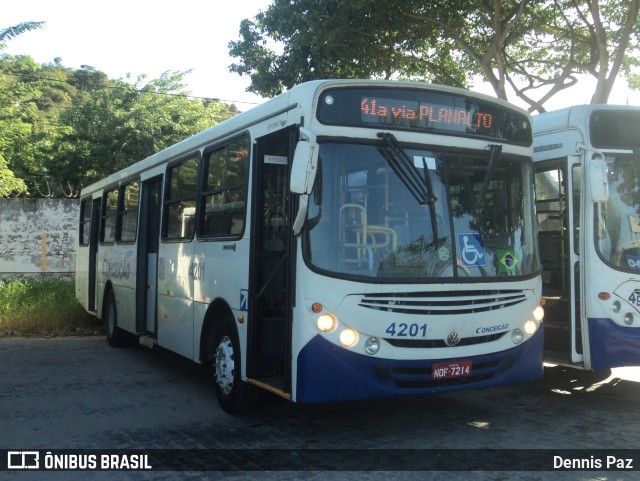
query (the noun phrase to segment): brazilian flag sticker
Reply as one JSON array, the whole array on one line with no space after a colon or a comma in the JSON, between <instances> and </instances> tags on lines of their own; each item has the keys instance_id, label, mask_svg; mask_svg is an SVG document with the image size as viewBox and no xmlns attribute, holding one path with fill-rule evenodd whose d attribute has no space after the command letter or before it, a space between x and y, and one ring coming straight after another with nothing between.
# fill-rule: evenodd
<instances>
[{"instance_id":1,"label":"brazilian flag sticker","mask_svg":"<svg viewBox=\"0 0 640 481\"><path fill-rule=\"evenodd\" d=\"M511 273L516 272L518 267L519 261L515 253L512 249L497 249L499 273Z\"/></svg>"}]
</instances>

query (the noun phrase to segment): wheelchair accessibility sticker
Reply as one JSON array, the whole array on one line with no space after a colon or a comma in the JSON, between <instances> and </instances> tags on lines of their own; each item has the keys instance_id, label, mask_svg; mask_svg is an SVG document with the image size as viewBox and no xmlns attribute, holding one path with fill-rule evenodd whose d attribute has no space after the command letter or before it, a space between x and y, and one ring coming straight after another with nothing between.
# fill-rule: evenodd
<instances>
[{"instance_id":1,"label":"wheelchair accessibility sticker","mask_svg":"<svg viewBox=\"0 0 640 481\"><path fill-rule=\"evenodd\" d=\"M486 252L481 240L480 235L476 233L463 233L458 235L457 233L458 255L463 267L481 267L487 265Z\"/></svg>"}]
</instances>

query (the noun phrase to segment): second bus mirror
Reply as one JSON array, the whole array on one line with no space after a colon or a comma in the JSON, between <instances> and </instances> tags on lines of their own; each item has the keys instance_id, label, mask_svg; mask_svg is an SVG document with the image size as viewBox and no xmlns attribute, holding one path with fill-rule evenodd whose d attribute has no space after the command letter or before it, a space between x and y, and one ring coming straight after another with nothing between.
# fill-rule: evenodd
<instances>
[{"instance_id":1,"label":"second bus mirror","mask_svg":"<svg viewBox=\"0 0 640 481\"><path fill-rule=\"evenodd\" d=\"M592 155L588 170L589 178L589 185L591 193L591 201L598 203L602 203L608 200L609 196L606 161L604 157L601 153L597 152Z\"/></svg>"},{"instance_id":2,"label":"second bus mirror","mask_svg":"<svg viewBox=\"0 0 640 481\"><path fill-rule=\"evenodd\" d=\"M300 139L297 144L294 155L292 164L290 182L290 189L292 193L299 194L310 194L313 186L317 169L318 155L318 147L315 134L309 129L302 127L300 129Z\"/></svg>"}]
</instances>

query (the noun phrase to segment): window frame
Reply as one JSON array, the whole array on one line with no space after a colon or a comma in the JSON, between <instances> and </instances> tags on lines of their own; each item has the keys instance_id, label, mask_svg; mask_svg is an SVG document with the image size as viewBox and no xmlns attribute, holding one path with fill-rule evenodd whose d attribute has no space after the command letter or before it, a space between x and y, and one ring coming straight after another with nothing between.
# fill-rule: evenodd
<instances>
[{"instance_id":1,"label":"window frame","mask_svg":"<svg viewBox=\"0 0 640 481\"><path fill-rule=\"evenodd\" d=\"M80 202L80 214L79 221L78 240L79 246L86 247L90 245L93 209L93 200L91 196L83 198ZM88 219L85 219L85 213L88 211ZM85 236L85 228L88 224L88 230Z\"/></svg>"},{"instance_id":2,"label":"window frame","mask_svg":"<svg viewBox=\"0 0 640 481\"><path fill-rule=\"evenodd\" d=\"M141 183L139 178L133 178L119 185L119 190L117 216L115 241L119 244L135 244L138 236L138 228L140 203ZM134 184L137 184L138 188L137 199L135 210L125 210L125 195L124 197L125 190ZM135 226L133 230L133 238L122 239L124 221L126 216L130 215L135 214Z\"/></svg>"},{"instance_id":3,"label":"window frame","mask_svg":"<svg viewBox=\"0 0 640 481\"><path fill-rule=\"evenodd\" d=\"M164 176L164 185L162 205L161 240L163 243L170 242L191 242L195 236L198 214L198 195L201 173L202 158L199 152L194 152L168 164ZM171 207L192 201L194 210L193 219L193 225L188 236L169 236L170 216ZM172 199L171 195L173 184L172 182L174 171L184 166L191 161L196 161L196 167L195 171L196 175L193 192Z\"/></svg>"},{"instance_id":4,"label":"window frame","mask_svg":"<svg viewBox=\"0 0 640 481\"><path fill-rule=\"evenodd\" d=\"M101 245L114 245L116 241L117 227L117 217L119 201L119 186L113 186L103 191L102 196L100 218L100 234L99 239ZM105 240L105 227L108 219L113 225L112 229L113 233L109 240ZM113 193L116 193L116 208L108 209L109 194Z\"/></svg>"},{"instance_id":5,"label":"window frame","mask_svg":"<svg viewBox=\"0 0 640 481\"><path fill-rule=\"evenodd\" d=\"M248 214L247 204L249 196L252 149L251 137L247 134L243 134L225 142L206 149L203 154L202 161L198 200L198 207L200 214L197 225L198 238L206 241L227 240L237 240L242 238L247 228ZM246 143L247 151L245 161L246 162L243 182L230 184L226 183L223 187L206 189L209 173L209 168L212 156L242 142ZM223 203L219 205L231 205L235 202L241 202L242 226L238 232L232 232L234 211L230 208L228 223L228 232L220 233L212 233L205 229L206 220L206 203L209 198L228 193L242 191L244 188L244 194L242 200L236 200L227 204ZM229 180L226 175L224 181Z\"/></svg>"}]
</instances>

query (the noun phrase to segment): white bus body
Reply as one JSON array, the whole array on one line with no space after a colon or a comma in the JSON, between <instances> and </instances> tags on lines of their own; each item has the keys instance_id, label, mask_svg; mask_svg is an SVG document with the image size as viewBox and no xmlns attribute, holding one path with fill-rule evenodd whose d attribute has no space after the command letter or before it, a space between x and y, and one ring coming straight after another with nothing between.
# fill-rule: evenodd
<instances>
[{"instance_id":1,"label":"white bus body","mask_svg":"<svg viewBox=\"0 0 640 481\"><path fill-rule=\"evenodd\" d=\"M602 105L581 105L534 116L534 136L537 206L540 246L543 270L543 300L545 307L545 359L550 362L590 370L598 370L640 364L640 107Z\"/></svg>"},{"instance_id":2,"label":"white bus body","mask_svg":"<svg viewBox=\"0 0 640 481\"><path fill-rule=\"evenodd\" d=\"M233 413L250 407L256 385L293 401L332 401L427 393L537 379L542 375L541 281L534 217L531 124L527 113L506 103L461 89L406 82L336 80L308 82L83 189L77 269L78 298L86 308L106 320L108 342L119 345L125 332L138 336L143 344L161 346L197 362L213 366L217 395L224 409Z\"/></svg>"}]
</instances>

